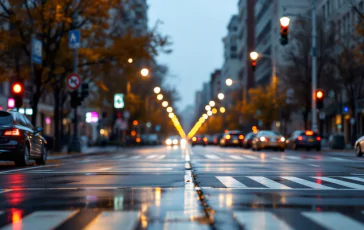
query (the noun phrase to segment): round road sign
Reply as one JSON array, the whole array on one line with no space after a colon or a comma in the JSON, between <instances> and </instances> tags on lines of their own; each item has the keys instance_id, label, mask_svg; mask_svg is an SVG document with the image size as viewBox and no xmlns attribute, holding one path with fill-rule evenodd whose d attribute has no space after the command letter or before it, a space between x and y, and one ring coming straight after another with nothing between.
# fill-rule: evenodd
<instances>
[{"instance_id":1,"label":"round road sign","mask_svg":"<svg viewBox=\"0 0 364 230\"><path fill-rule=\"evenodd\" d=\"M70 74L67 78L67 87L71 90L75 90L79 88L81 84L81 81L80 76L74 73Z\"/></svg>"}]
</instances>

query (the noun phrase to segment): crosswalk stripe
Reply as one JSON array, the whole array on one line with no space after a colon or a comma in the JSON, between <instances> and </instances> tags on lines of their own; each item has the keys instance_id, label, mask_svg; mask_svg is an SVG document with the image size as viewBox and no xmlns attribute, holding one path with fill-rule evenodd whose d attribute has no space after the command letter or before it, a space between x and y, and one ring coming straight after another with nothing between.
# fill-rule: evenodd
<instances>
[{"instance_id":1,"label":"crosswalk stripe","mask_svg":"<svg viewBox=\"0 0 364 230\"><path fill-rule=\"evenodd\" d=\"M265 177L259 176L248 176L248 178L249 178L272 189L291 189L291 188L287 186L274 181Z\"/></svg>"},{"instance_id":2,"label":"crosswalk stripe","mask_svg":"<svg viewBox=\"0 0 364 230\"><path fill-rule=\"evenodd\" d=\"M135 156L129 158L131 159L138 159L142 157L139 155Z\"/></svg>"},{"instance_id":3,"label":"crosswalk stripe","mask_svg":"<svg viewBox=\"0 0 364 230\"><path fill-rule=\"evenodd\" d=\"M339 161L350 161L350 160L337 157L329 157L329 159Z\"/></svg>"},{"instance_id":4,"label":"crosswalk stripe","mask_svg":"<svg viewBox=\"0 0 364 230\"><path fill-rule=\"evenodd\" d=\"M221 158L215 155L206 154L205 157L209 159L219 159Z\"/></svg>"},{"instance_id":5,"label":"crosswalk stripe","mask_svg":"<svg viewBox=\"0 0 364 230\"><path fill-rule=\"evenodd\" d=\"M344 176L346 177L341 177L344 178L357 181L362 182L364 182L364 178L356 177L350 177Z\"/></svg>"},{"instance_id":6,"label":"crosswalk stripe","mask_svg":"<svg viewBox=\"0 0 364 230\"><path fill-rule=\"evenodd\" d=\"M118 159L121 158L125 158L126 156L124 153L123 155L115 156L114 158Z\"/></svg>"},{"instance_id":7,"label":"crosswalk stripe","mask_svg":"<svg viewBox=\"0 0 364 230\"><path fill-rule=\"evenodd\" d=\"M327 186L316 183L299 178L295 177L287 176L282 176L284 179L292 181L296 183L304 185L311 188L318 189L334 189L334 188Z\"/></svg>"},{"instance_id":8,"label":"crosswalk stripe","mask_svg":"<svg viewBox=\"0 0 364 230\"><path fill-rule=\"evenodd\" d=\"M234 214L238 222L247 230L254 230L258 229L265 230L263 229L276 230L292 230L292 228L283 221L276 217L276 216L269 212L257 211L235 211Z\"/></svg>"},{"instance_id":9,"label":"crosswalk stripe","mask_svg":"<svg viewBox=\"0 0 364 230\"><path fill-rule=\"evenodd\" d=\"M124 230L131 230L135 229L138 223L140 216L139 212L119 212L105 211L107 212L102 212L102 214L100 215L86 227L86 230L112 229L118 229L122 228Z\"/></svg>"},{"instance_id":10,"label":"crosswalk stripe","mask_svg":"<svg viewBox=\"0 0 364 230\"><path fill-rule=\"evenodd\" d=\"M258 158L254 156L246 155L244 155L245 158L257 160Z\"/></svg>"},{"instance_id":11,"label":"crosswalk stripe","mask_svg":"<svg viewBox=\"0 0 364 230\"><path fill-rule=\"evenodd\" d=\"M303 160L299 157L295 156L285 156L285 158L292 160Z\"/></svg>"},{"instance_id":12,"label":"crosswalk stripe","mask_svg":"<svg viewBox=\"0 0 364 230\"><path fill-rule=\"evenodd\" d=\"M285 160L278 157L272 157L272 159L282 161L283 161Z\"/></svg>"},{"instance_id":13,"label":"crosswalk stripe","mask_svg":"<svg viewBox=\"0 0 364 230\"><path fill-rule=\"evenodd\" d=\"M157 155L151 155L147 157L145 158L147 159L153 159L157 157Z\"/></svg>"},{"instance_id":14,"label":"crosswalk stripe","mask_svg":"<svg viewBox=\"0 0 364 230\"><path fill-rule=\"evenodd\" d=\"M228 176L216 176L217 179L228 188L244 188L248 187L246 186L242 183L238 181L232 177Z\"/></svg>"},{"instance_id":15,"label":"crosswalk stripe","mask_svg":"<svg viewBox=\"0 0 364 230\"><path fill-rule=\"evenodd\" d=\"M37 211L27 216L23 219L20 218L19 221L13 223L8 225L0 229L2 230L25 229L31 229L44 230L53 229L69 219L77 213L79 211Z\"/></svg>"},{"instance_id":16,"label":"crosswalk stripe","mask_svg":"<svg viewBox=\"0 0 364 230\"><path fill-rule=\"evenodd\" d=\"M239 160L243 160L245 158L238 156L232 155L228 156L233 159Z\"/></svg>"},{"instance_id":17,"label":"crosswalk stripe","mask_svg":"<svg viewBox=\"0 0 364 230\"><path fill-rule=\"evenodd\" d=\"M302 215L306 217L324 227L331 230L352 229L358 230L362 230L364 229L364 225L355 220L336 212L302 212Z\"/></svg>"},{"instance_id":18,"label":"crosswalk stripe","mask_svg":"<svg viewBox=\"0 0 364 230\"><path fill-rule=\"evenodd\" d=\"M364 189L364 186L362 185L357 184L353 183L340 180L332 178L326 177L313 177L313 178L325 181L336 184L344 186L349 188L358 189Z\"/></svg>"},{"instance_id":19,"label":"crosswalk stripe","mask_svg":"<svg viewBox=\"0 0 364 230\"><path fill-rule=\"evenodd\" d=\"M167 156L166 155L162 155L157 158L159 159L163 159Z\"/></svg>"}]
</instances>

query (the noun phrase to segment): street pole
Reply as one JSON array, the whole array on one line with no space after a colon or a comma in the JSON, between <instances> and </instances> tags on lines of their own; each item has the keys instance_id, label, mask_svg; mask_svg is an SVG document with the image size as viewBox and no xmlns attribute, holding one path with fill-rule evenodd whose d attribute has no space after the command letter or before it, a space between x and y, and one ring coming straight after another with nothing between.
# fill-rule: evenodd
<instances>
[{"instance_id":1,"label":"street pole","mask_svg":"<svg viewBox=\"0 0 364 230\"><path fill-rule=\"evenodd\" d=\"M312 117L312 130L314 131L318 131L317 128L317 123L316 104L316 100L315 95L317 84L317 79L316 73L317 75L316 68L316 19L316 0L312 0L312 109L311 113Z\"/></svg>"},{"instance_id":2,"label":"street pole","mask_svg":"<svg viewBox=\"0 0 364 230\"><path fill-rule=\"evenodd\" d=\"M81 144L78 135L78 116L77 107L79 106L75 106L73 110L74 115L73 124L74 128L73 135L71 143L69 152L81 152ZM74 49L74 73L77 74L78 72L78 48ZM78 12L75 10L74 16L74 20L75 24L77 23L78 19ZM74 9L76 9L78 4L78 0L74 0ZM79 89L75 90L78 91L78 90Z\"/></svg>"}]
</instances>

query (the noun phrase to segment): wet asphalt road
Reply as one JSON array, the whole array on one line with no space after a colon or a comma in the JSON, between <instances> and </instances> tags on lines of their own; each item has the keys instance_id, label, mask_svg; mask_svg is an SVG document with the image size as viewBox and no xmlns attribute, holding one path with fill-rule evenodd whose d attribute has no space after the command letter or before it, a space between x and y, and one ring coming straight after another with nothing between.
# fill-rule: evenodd
<instances>
[{"instance_id":1,"label":"wet asphalt road","mask_svg":"<svg viewBox=\"0 0 364 230\"><path fill-rule=\"evenodd\" d=\"M172 148L163 146L121 150L116 153L107 153L52 160L45 166L34 166L19 168L5 164L0 167L0 229L153 229L293 229L345 229L349 230L364 229L364 158L356 158L353 153L322 151L289 151L284 152L268 151L255 152L238 148L202 147L178 147Z\"/></svg>"}]
</instances>

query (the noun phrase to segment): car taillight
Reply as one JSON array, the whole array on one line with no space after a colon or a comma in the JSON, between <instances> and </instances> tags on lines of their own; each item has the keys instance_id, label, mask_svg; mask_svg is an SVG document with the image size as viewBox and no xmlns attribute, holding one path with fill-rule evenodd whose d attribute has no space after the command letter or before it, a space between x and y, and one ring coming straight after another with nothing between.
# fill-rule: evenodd
<instances>
[{"instance_id":1,"label":"car taillight","mask_svg":"<svg viewBox=\"0 0 364 230\"><path fill-rule=\"evenodd\" d=\"M319 137L316 137L317 142L318 141L321 141L321 137L317 136Z\"/></svg>"},{"instance_id":2,"label":"car taillight","mask_svg":"<svg viewBox=\"0 0 364 230\"><path fill-rule=\"evenodd\" d=\"M231 136L230 135L226 135L226 139L229 140L230 140Z\"/></svg>"},{"instance_id":3,"label":"car taillight","mask_svg":"<svg viewBox=\"0 0 364 230\"><path fill-rule=\"evenodd\" d=\"M20 130L18 129L11 129L13 130L9 130L5 131L3 135L6 136L20 136Z\"/></svg>"},{"instance_id":4,"label":"car taillight","mask_svg":"<svg viewBox=\"0 0 364 230\"><path fill-rule=\"evenodd\" d=\"M244 135L239 135L239 139L242 140L244 139Z\"/></svg>"},{"instance_id":5,"label":"car taillight","mask_svg":"<svg viewBox=\"0 0 364 230\"><path fill-rule=\"evenodd\" d=\"M203 139L206 143L208 139L206 137Z\"/></svg>"},{"instance_id":6,"label":"car taillight","mask_svg":"<svg viewBox=\"0 0 364 230\"><path fill-rule=\"evenodd\" d=\"M297 139L297 140L302 141L303 139L302 135L301 137L300 135Z\"/></svg>"},{"instance_id":7,"label":"car taillight","mask_svg":"<svg viewBox=\"0 0 364 230\"><path fill-rule=\"evenodd\" d=\"M195 142L196 141L196 137L193 137L192 140L193 141Z\"/></svg>"},{"instance_id":8,"label":"car taillight","mask_svg":"<svg viewBox=\"0 0 364 230\"><path fill-rule=\"evenodd\" d=\"M310 136L312 136L314 134L313 131L307 131L306 130L305 135Z\"/></svg>"}]
</instances>

